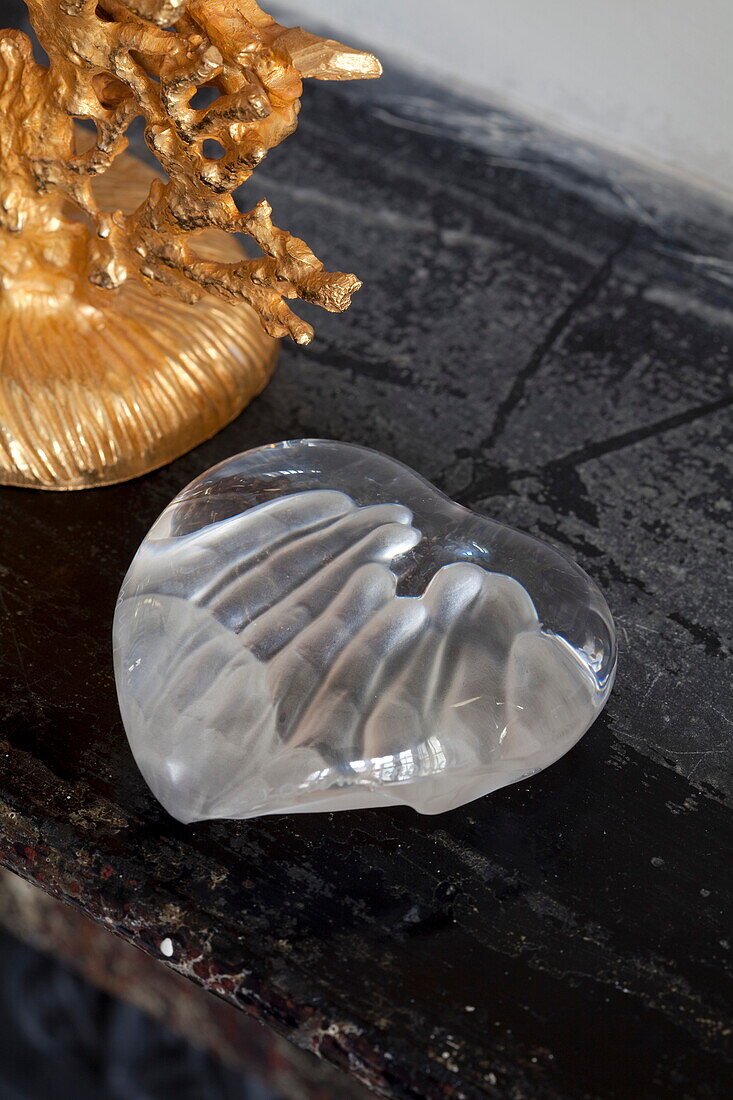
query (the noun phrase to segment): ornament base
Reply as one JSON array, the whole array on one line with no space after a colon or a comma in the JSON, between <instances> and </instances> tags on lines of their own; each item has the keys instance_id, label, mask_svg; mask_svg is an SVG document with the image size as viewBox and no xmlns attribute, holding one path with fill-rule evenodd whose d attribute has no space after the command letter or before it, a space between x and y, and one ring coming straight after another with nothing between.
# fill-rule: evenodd
<instances>
[{"instance_id":1,"label":"ornament base","mask_svg":"<svg viewBox=\"0 0 733 1100\"><path fill-rule=\"evenodd\" d=\"M0 484L58 490L90 488L125 481L168 463L222 429L266 386L278 359L279 342L266 334L252 308L210 296L194 304L158 297L133 278L114 291L92 287L79 275L67 275L45 268L42 248L36 247L29 256L28 274L0 298ZM124 154L95 185L95 194L106 209L134 210L145 197L155 172L131 154ZM242 251L232 236L209 229L197 239L197 251L204 257L232 263L242 258Z\"/></svg>"}]
</instances>

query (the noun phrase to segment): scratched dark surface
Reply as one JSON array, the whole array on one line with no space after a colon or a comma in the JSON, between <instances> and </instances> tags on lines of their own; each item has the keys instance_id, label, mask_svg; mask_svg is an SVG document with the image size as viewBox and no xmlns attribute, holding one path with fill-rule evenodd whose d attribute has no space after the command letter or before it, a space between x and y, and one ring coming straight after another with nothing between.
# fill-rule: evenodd
<instances>
[{"instance_id":1,"label":"scratched dark surface","mask_svg":"<svg viewBox=\"0 0 733 1100\"><path fill-rule=\"evenodd\" d=\"M0 858L6 866L69 902L153 955L170 936L175 968L390 1098L724 1096L730 1087L731 779L730 367L733 336L733 218L728 210L500 114L444 97L436 110L431 88L393 77L378 93L319 86L308 90L299 133L264 164L250 196L267 191L279 223L302 235L330 265L359 272L366 282L349 315L316 317L318 337L309 350L288 346L267 391L226 431L161 472L120 487L69 496L0 489ZM303 435L367 443L410 464L463 503L539 535L573 555L603 587L619 627L621 651L618 681L605 713L572 753L541 775L439 818L421 818L406 809L308 815L181 827L155 803L134 765L119 721L111 666L110 627L116 594L130 559L153 519L182 486L213 463L252 446Z\"/></svg>"}]
</instances>

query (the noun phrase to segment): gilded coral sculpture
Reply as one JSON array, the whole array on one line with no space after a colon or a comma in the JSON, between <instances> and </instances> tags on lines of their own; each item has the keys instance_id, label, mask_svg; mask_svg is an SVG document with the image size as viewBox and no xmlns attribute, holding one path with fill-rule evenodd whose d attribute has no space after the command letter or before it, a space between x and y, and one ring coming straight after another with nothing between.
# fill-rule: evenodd
<instances>
[{"instance_id":1,"label":"gilded coral sculpture","mask_svg":"<svg viewBox=\"0 0 733 1100\"><path fill-rule=\"evenodd\" d=\"M267 201L241 214L231 195L269 151L296 129L303 77L332 80L379 76L376 58L275 22L251 0L27 0L32 26L49 59L48 67L35 62L29 37L18 31L0 31L0 483L66 490L121 481L165 463L217 431L265 386L276 361L279 336L309 343L313 331L286 303L296 297L334 311L345 310L360 283L353 275L327 272L305 243L273 225ZM124 151L131 122L142 115L146 142L166 175L161 177ZM262 254L246 259L231 233L247 234ZM94 128L82 129L74 119L90 120Z\"/></svg>"}]
</instances>

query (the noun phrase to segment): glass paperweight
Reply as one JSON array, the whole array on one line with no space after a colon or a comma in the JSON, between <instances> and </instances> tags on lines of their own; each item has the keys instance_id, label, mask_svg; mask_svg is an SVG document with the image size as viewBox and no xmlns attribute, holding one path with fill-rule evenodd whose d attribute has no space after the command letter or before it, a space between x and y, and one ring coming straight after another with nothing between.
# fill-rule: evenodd
<instances>
[{"instance_id":1,"label":"glass paperweight","mask_svg":"<svg viewBox=\"0 0 733 1100\"><path fill-rule=\"evenodd\" d=\"M598 588L578 566L543 542L462 508L404 465L367 448L329 441L297 440L254 450L227 460L191 483L165 508L138 550L121 589L114 622L115 671L122 717L135 759L152 791L168 811L181 821L404 804L428 815L448 810L544 769L572 747L600 713L611 689L616 663L615 633L610 612Z\"/></svg>"}]
</instances>

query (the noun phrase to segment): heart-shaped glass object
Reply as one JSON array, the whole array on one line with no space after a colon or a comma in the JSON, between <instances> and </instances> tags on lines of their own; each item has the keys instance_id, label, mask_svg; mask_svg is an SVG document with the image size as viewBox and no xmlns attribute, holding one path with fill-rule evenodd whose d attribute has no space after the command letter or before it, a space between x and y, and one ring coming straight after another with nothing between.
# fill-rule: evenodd
<instances>
[{"instance_id":1,"label":"heart-shaped glass object","mask_svg":"<svg viewBox=\"0 0 733 1100\"><path fill-rule=\"evenodd\" d=\"M545 768L568 750L594 721L610 692L617 658L612 615L597 587L579 567L543 542L464 509L404 465L370 449L331 441L299 440L261 448L229 459L198 478L177 496L156 521L133 561L120 593L114 624L115 671L123 720L136 761L153 792L170 813L182 821L406 803L424 814L446 811Z\"/></svg>"}]
</instances>

